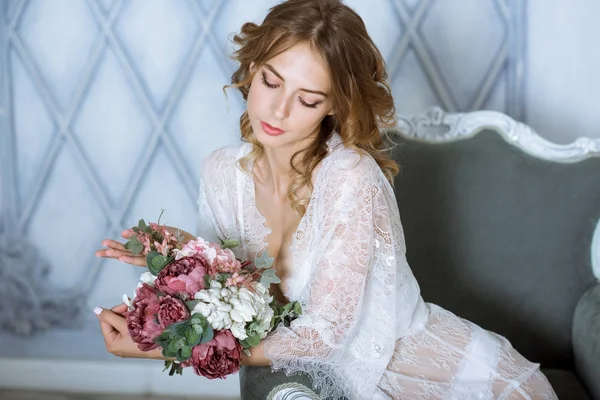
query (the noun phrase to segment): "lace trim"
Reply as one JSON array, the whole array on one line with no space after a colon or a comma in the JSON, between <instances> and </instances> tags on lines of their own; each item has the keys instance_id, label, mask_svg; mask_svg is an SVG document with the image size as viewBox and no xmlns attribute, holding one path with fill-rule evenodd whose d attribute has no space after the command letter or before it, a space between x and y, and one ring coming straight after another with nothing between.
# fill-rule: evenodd
<instances>
[{"instance_id":1,"label":"lace trim","mask_svg":"<svg viewBox=\"0 0 600 400\"><path fill-rule=\"evenodd\" d=\"M310 247L305 225L313 226L315 205L318 201L318 188L322 183L326 162L337 147L343 143L339 134L334 133L327 143L330 153L322 162L316 177L313 189L307 210L301 219L296 230L292 235L289 251L292 256L287 279L287 289L284 295L291 301L298 301L299 295L297 285L298 278L297 273L299 267L306 258L304 254ZM268 242L267 237L272 233L272 229L268 227L267 220L256 205L256 189L253 175L244 171L238 172L244 174L242 199L243 209L242 215L244 231L241 235L245 243L246 255L249 259L255 259L264 255L268 248ZM251 144L246 144L245 154L251 150ZM249 166L251 172L253 168L252 161Z\"/></svg>"}]
</instances>

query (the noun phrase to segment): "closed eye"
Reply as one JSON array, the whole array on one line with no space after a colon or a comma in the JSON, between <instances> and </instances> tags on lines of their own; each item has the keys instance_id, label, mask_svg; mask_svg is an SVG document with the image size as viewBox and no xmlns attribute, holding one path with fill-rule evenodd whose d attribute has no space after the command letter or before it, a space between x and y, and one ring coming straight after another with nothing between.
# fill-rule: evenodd
<instances>
[{"instance_id":1,"label":"closed eye","mask_svg":"<svg viewBox=\"0 0 600 400\"><path fill-rule=\"evenodd\" d=\"M274 89L279 87L279 85L270 83L266 78L266 74L262 71L262 78L261 80L263 84L267 87L271 89ZM298 99L302 106L313 109L316 109L317 107L321 102L309 103L305 102L299 95Z\"/></svg>"},{"instance_id":2,"label":"closed eye","mask_svg":"<svg viewBox=\"0 0 600 400\"><path fill-rule=\"evenodd\" d=\"M312 103L307 103L300 97L298 97L299 100L302 105L308 108L314 109L318 107L316 106L321 103L320 102Z\"/></svg>"},{"instance_id":3,"label":"closed eye","mask_svg":"<svg viewBox=\"0 0 600 400\"><path fill-rule=\"evenodd\" d=\"M265 73L263 71L262 76L262 83L266 86L273 89L278 87L279 86L275 84L271 84L271 83L267 81Z\"/></svg>"}]
</instances>

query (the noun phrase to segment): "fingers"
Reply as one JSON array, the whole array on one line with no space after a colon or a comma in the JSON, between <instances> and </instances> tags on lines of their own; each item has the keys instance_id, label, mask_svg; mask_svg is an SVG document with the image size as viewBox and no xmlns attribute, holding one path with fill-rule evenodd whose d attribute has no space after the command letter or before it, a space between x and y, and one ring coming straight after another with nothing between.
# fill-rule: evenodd
<instances>
[{"instance_id":1,"label":"fingers","mask_svg":"<svg viewBox=\"0 0 600 400\"><path fill-rule=\"evenodd\" d=\"M133 256L131 252L127 250L126 250L105 249L97 251L97 254L100 253L107 257L112 258L118 259L120 257L129 257Z\"/></svg>"},{"instance_id":2,"label":"fingers","mask_svg":"<svg viewBox=\"0 0 600 400\"><path fill-rule=\"evenodd\" d=\"M108 330L111 328L118 331L117 334L127 332L127 328L126 319L112 311L98 307L95 307L94 311L101 322L101 328L106 337L112 333ZM104 322L107 326L102 328L103 324Z\"/></svg>"},{"instance_id":3,"label":"fingers","mask_svg":"<svg viewBox=\"0 0 600 400\"><path fill-rule=\"evenodd\" d=\"M125 313L127 311L128 307L126 304L122 303L118 305L111 308L111 311L119 315L121 315Z\"/></svg>"},{"instance_id":4,"label":"fingers","mask_svg":"<svg viewBox=\"0 0 600 400\"><path fill-rule=\"evenodd\" d=\"M129 251L125 249L124 244L121 243L117 241L109 239L105 239L107 240L103 240L101 244L112 249L124 251Z\"/></svg>"},{"instance_id":5,"label":"fingers","mask_svg":"<svg viewBox=\"0 0 600 400\"><path fill-rule=\"evenodd\" d=\"M119 257L118 260L129 264L138 266L142 267L146 267L147 266L145 257L141 256L127 256L123 257Z\"/></svg>"},{"instance_id":6,"label":"fingers","mask_svg":"<svg viewBox=\"0 0 600 400\"><path fill-rule=\"evenodd\" d=\"M133 229L126 229L128 230L124 230L121 234L122 237L128 239L134 234Z\"/></svg>"}]
</instances>

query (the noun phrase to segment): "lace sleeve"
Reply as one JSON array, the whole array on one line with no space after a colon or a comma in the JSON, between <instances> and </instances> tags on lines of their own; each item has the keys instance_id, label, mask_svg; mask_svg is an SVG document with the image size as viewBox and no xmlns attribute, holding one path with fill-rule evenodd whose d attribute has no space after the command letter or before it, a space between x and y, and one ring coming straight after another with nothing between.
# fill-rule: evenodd
<instances>
[{"instance_id":1,"label":"lace sleeve","mask_svg":"<svg viewBox=\"0 0 600 400\"><path fill-rule=\"evenodd\" d=\"M389 213L383 201L378 167L374 160L365 156L353 169L328 171L326 187L319 201L319 234L316 240L313 274L303 300L303 315L294 321L289 328L281 324L264 342L264 351L274 370L284 369L286 373L303 372L311 376L314 388L320 390L321 398L370 398L390 358L394 343L393 294L395 282L394 268L391 264L381 263L379 259L393 253L393 246L384 247L384 242L390 242L389 229L384 232L378 229L381 222L389 228ZM373 276L373 267L378 269ZM374 314L374 308L380 313Z\"/></svg>"},{"instance_id":2,"label":"lace sleeve","mask_svg":"<svg viewBox=\"0 0 600 400\"><path fill-rule=\"evenodd\" d=\"M231 147L226 147L214 151L203 160L200 175L200 179L198 203L198 214L196 234L206 240L219 243L219 241L228 238L237 238L234 199L236 198L234 182L236 165L235 148Z\"/></svg>"}]
</instances>

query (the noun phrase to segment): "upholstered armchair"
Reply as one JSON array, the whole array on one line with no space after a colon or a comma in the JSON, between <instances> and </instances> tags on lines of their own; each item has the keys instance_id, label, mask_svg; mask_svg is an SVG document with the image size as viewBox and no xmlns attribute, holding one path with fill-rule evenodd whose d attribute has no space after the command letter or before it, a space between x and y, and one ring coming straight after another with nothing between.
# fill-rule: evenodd
<instances>
[{"instance_id":1,"label":"upholstered armchair","mask_svg":"<svg viewBox=\"0 0 600 400\"><path fill-rule=\"evenodd\" d=\"M526 358L539 363L561 400L600 399L600 196L600 140L581 138L569 145L557 145L543 139L531 129L501 113L481 111L464 114L446 114L436 107L419 116L400 119L397 130L386 132L389 141L396 143L392 154L403 168L395 181L395 189L406 238L408 261L420 284L424 298L507 338ZM281 372L271 373L269 368L244 367L240 373L242 400L277 398L277 393L300 384L310 387L310 381L303 375L287 377Z\"/></svg>"}]
</instances>

